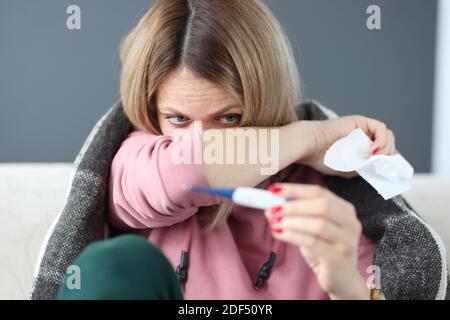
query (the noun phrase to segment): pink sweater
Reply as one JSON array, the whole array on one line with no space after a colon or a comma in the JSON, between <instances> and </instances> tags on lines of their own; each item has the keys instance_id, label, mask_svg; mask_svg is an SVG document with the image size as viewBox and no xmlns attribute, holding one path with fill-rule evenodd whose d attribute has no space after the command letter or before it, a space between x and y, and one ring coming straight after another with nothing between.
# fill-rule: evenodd
<instances>
[{"instance_id":1,"label":"pink sweater","mask_svg":"<svg viewBox=\"0 0 450 320\"><path fill-rule=\"evenodd\" d=\"M271 235L271 231L262 211L235 205L227 221L206 235L201 231L199 219L207 216L210 206L219 204L221 200L214 196L184 191L180 186L184 184L199 185L208 185L202 164L174 164L171 158L172 149L185 141L177 141L168 136L158 136L135 130L123 142L112 163L109 192L110 221L115 227L144 236L164 253L174 268L180 264L180 254L182 250L189 250L189 261L188 276L184 288L184 299L329 299L328 295L320 288L313 272L307 265L296 246L282 242L276 243ZM295 165L291 165L257 187L265 187L271 182L282 181L317 184L327 187L318 172L311 169ZM364 278L367 278L366 269L372 262L374 246L362 235L359 247L358 269ZM253 287L262 264L267 260L272 249L276 251L277 257L269 277L260 290L256 291Z\"/></svg>"}]
</instances>

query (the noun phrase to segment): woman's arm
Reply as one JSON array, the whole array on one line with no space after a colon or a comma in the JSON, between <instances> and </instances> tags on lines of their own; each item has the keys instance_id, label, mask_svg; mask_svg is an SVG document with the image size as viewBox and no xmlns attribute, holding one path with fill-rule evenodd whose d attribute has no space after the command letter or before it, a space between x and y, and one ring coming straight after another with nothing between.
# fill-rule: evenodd
<instances>
[{"instance_id":1,"label":"woman's arm","mask_svg":"<svg viewBox=\"0 0 450 320\"><path fill-rule=\"evenodd\" d=\"M207 178L211 186L220 187L255 186L269 177L306 156L314 146L314 137L311 133L311 128L308 122L304 121L298 121L281 127L269 128L245 128L211 129L206 131L203 135L203 152L205 163L205 170ZM208 155L207 148L211 148L211 144L217 143L218 139L212 140L208 139L208 135L212 137L223 137L221 147L223 158L227 156L227 149L234 153L234 157L233 162L222 161L221 163L208 163L207 159ZM247 159L244 163L238 164L236 160L240 157ZM252 157L258 161L252 163L248 160ZM229 143L233 143L235 147L231 148ZM233 137L234 140L226 139L226 137Z\"/></svg>"},{"instance_id":2,"label":"woman's arm","mask_svg":"<svg viewBox=\"0 0 450 320\"><path fill-rule=\"evenodd\" d=\"M113 221L135 228L142 228L168 226L183 221L193 215L199 207L219 204L221 200L212 195L197 194L184 190L182 186L186 184L227 187L244 186L254 186L266 179L268 162L260 160L261 154L271 161L274 174L294 162L302 162L313 167L316 166L320 171L323 159L320 155L328 148L330 144L348 133L354 128L358 126L352 117L345 117L338 121L299 121L277 128L242 128L213 130L206 130L201 138L194 134L187 135L191 139L178 139L174 137L153 135L143 132L133 132L124 142L114 158L111 171L109 197ZM222 148L222 154L225 155L224 161L214 162L207 158L212 145L216 141L210 137L233 137L238 141L245 141L245 136L252 136L252 140L243 146L237 142L235 148L227 152L229 139L221 139L226 142L218 146L216 152ZM238 157L244 154L249 158L252 151L258 150L255 163L247 161L237 162ZM236 156L234 161L226 161L226 154ZM196 161L197 150L201 150L200 161ZM180 152L189 154L185 157L178 157ZM380 130L377 136L380 137L386 131Z\"/></svg>"},{"instance_id":3,"label":"woman's arm","mask_svg":"<svg viewBox=\"0 0 450 320\"><path fill-rule=\"evenodd\" d=\"M355 128L360 128L374 141L371 154L392 154L396 152L395 145L395 139L392 131L388 129L384 123L374 119L356 115L357 116L347 116L331 120L319 121L298 121L279 128L239 128L216 130L208 130L212 136L226 137L227 134L237 137L236 140L241 141L247 136L251 136L250 131L256 131L251 144L246 143L246 149L240 153L247 153L245 159L249 159L248 155L251 146L263 151L273 163L277 163L277 170L272 175L295 162L309 166L327 175L334 175L349 178L356 176L356 172L350 173L337 172L323 165L325 153L331 145L339 139L347 135ZM221 187L254 186L266 179L267 175L260 174L268 166L260 163L252 164L231 164L224 163L220 164L206 164L206 175L211 185ZM278 137L274 139L276 145L270 145L271 139L260 139L266 135L266 130L269 137ZM203 142L204 155L209 142L204 135ZM223 146L222 154L226 153L227 146Z\"/></svg>"},{"instance_id":4,"label":"woman's arm","mask_svg":"<svg viewBox=\"0 0 450 320\"><path fill-rule=\"evenodd\" d=\"M190 133L181 137L159 136L139 131L135 131L124 141L113 159L110 177L109 190L109 202L111 222L118 227L129 227L138 229L168 226L185 220L197 212L199 207L219 204L221 200L217 197L205 194L188 192L184 189L183 185L242 186L242 185L255 186L269 176L261 174L263 167L268 165L257 163L232 164L238 162L219 164L208 164L208 159L202 159L202 155L207 154L211 141L207 141L208 133L203 134L203 141L198 135ZM280 128L271 128L273 133L279 134L280 141L286 141L285 143L273 142L278 148L267 148L269 145L263 145L265 139L259 139L259 134L263 128L246 128L209 131L209 133L228 135L235 134L236 142L236 154L242 149L244 153L249 152L252 148L238 148L238 141L252 130L256 133L257 141L250 142L270 151L268 155L273 161L278 156L279 166L273 174L299 159L305 150L305 141L294 137L302 136L305 125L296 122ZM218 146L225 148L226 144ZM197 155L201 152L199 160Z\"/></svg>"},{"instance_id":5,"label":"woman's arm","mask_svg":"<svg viewBox=\"0 0 450 320\"><path fill-rule=\"evenodd\" d=\"M205 175L203 166L192 162L176 163L173 156L177 154L178 150L184 150L188 153L193 153L195 146L185 140L179 141L168 136L154 135L140 131L135 131L124 141L115 156L112 163L109 181L109 210L111 223L119 228L129 228L140 229L169 226L185 220L197 212L198 207L219 204L221 200L214 196L200 193L193 194L181 188L185 184L207 185L208 181Z\"/></svg>"}]
</instances>

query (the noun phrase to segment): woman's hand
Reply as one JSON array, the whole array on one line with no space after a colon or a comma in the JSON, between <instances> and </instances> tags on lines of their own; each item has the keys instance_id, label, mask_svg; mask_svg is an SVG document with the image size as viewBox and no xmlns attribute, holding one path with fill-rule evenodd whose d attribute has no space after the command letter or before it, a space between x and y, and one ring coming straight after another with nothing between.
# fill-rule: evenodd
<instances>
[{"instance_id":1,"label":"woman's hand","mask_svg":"<svg viewBox=\"0 0 450 320\"><path fill-rule=\"evenodd\" d=\"M385 124L377 120L362 116L355 115L353 116L347 116L325 121L300 121L306 128L310 138L306 154L298 161L298 163L307 165L315 169L324 174L340 176L348 178L355 177L357 174L353 172L348 173L335 171L323 164L325 154L329 147L339 139L344 137L350 133L354 128L361 128L374 142L371 148L371 152L367 156L369 157L375 154L383 154L390 155L396 153L395 140L393 132L387 128Z\"/></svg>"},{"instance_id":2,"label":"woman's hand","mask_svg":"<svg viewBox=\"0 0 450 320\"><path fill-rule=\"evenodd\" d=\"M265 212L267 218L272 229L272 234L276 238L298 246L305 260L314 272L322 289L328 293L332 299L370 299L370 292L366 285L364 280L357 270L357 251L362 228L361 224L357 218L354 206L326 189L316 185L285 183L278 183L270 186L269 190L280 196L292 199L281 206L274 207Z\"/></svg>"}]
</instances>

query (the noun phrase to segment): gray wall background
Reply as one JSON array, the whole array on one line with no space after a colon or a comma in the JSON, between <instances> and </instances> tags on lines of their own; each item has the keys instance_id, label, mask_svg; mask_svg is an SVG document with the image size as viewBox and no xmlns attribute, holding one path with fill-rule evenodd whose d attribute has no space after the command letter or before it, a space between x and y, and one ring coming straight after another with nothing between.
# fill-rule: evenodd
<instances>
[{"instance_id":1,"label":"gray wall background","mask_svg":"<svg viewBox=\"0 0 450 320\"><path fill-rule=\"evenodd\" d=\"M89 131L102 114L119 98L119 80L120 70L118 50L121 40L149 7L150 0L83 0L73 1L51 0L0 0L0 162L69 162L73 161ZM429 172L430 164L436 0L265 0L279 19L290 37L297 58L304 87L305 98L314 98L341 114L361 114L384 120L396 133L398 148L419 172ZM66 7L75 3L81 7L82 29L77 32L66 29ZM382 12L382 29L374 31L366 29L366 8L372 4L380 5Z\"/></svg>"}]
</instances>

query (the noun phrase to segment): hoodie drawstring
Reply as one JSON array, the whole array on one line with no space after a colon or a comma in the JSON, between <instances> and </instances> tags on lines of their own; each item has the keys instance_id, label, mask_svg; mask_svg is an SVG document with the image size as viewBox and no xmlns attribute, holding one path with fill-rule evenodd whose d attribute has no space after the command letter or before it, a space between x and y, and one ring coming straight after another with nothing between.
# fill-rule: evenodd
<instances>
[{"instance_id":1,"label":"hoodie drawstring","mask_svg":"<svg viewBox=\"0 0 450 320\"><path fill-rule=\"evenodd\" d=\"M275 264L278 248L279 250L280 241L276 239L274 243L268 259L261 267L259 271L258 277L253 287L256 291L261 289L265 282L269 277L273 266Z\"/></svg>"},{"instance_id":2,"label":"hoodie drawstring","mask_svg":"<svg viewBox=\"0 0 450 320\"><path fill-rule=\"evenodd\" d=\"M177 277L183 288L187 278L188 274L189 256L189 251L193 230L193 225L194 221L192 217L191 220L188 226L188 229L185 235L183 242L183 250L181 251L180 262L175 271Z\"/></svg>"},{"instance_id":3,"label":"hoodie drawstring","mask_svg":"<svg viewBox=\"0 0 450 320\"><path fill-rule=\"evenodd\" d=\"M181 251L180 262L175 271L177 277L183 289L188 276L189 258L189 252L193 231L194 218L191 218L188 228L183 241L183 250ZM259 271L257 280L253 286L254 290L260 290L269 277L276 260L277 254L280 244L280 240L275 239L272 249L270 253L267 261L263 263Z\"/></svg>"}]
</instances>

